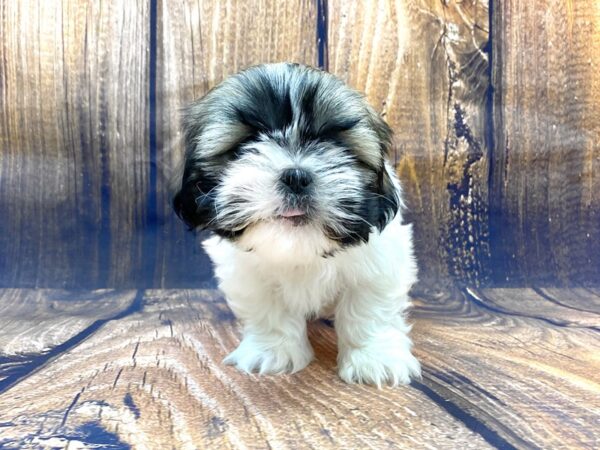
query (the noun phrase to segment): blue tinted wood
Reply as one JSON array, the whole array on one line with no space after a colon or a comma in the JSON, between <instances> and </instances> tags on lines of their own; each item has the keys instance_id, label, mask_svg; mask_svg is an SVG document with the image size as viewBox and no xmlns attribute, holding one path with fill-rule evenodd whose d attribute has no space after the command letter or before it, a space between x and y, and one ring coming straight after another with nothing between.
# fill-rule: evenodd
<instances>
[{"instance_id":1,"label":"blue tinted wood","mask_svg":"<svg viewBox=\"0 0 600 450\"><path fill-rule=\"evenodd\" d=\"M60 345L54 347L57 354L0 396L0 445L22 447L27 440L78 439L87 443L117 441L129 446L182 447L189 442L198 447L225 448L247 446L294 448L311 445L317 448L412 447L461 448L520 448L593 447L600 438L597 426L600 408L600 335L594 327L589 311L580 312L558 304L583 304L600 318L600 296L592 291L490 289L415 293L416 306L412 312L414 349L423 366L423 379L405 387L378 389L341 383L336 372L336 336L331 324L319 321L309 324L309 335L317 359L299 373L287 376L249 376L221 363L224 356L240 342L241 330L218 292L208 290L161 290L96 293L46 291L44 298L36 298L36 291L0 291L0 312L17 297L25 301L29 295L39 311L45 302L88 302L91 298L104 308L118 302L121 295L139 306L110 317L67 351ZM96 321L93 311L81 309L82 316ZM7 362L0 359L0 375ZM4 329L0 313L0 340Z\"/></svg>"}]
</instances>

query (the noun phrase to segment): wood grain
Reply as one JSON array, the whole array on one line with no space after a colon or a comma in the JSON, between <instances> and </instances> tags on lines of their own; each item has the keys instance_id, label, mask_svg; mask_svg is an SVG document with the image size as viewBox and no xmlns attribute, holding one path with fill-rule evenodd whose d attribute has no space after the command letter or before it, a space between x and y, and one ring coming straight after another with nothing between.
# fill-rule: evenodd
<instances>
[{"instance_id":1,"label":"wood grain","mask_svg":"<svg viewBox=\"0 0 600 450\"><path fill-rule=\"evenodd\" d=\"M476 301L493 310L503 313L514 314L544 320L557 326L590 329L600 331L600 296L580 288L572 289L542 289L538 288L530 289L501 288L477 290L467 288L467 292Z\"/></svg>"},{"instance_id":2,"label":"wood grain","mask_svg":"<svg viewBox=\"0 0 600 450\"><path fill-rule=\"evenodd\" d=\"M600 279L600 102L600 10L596 1L540 0L532 2L493 1L493 10L494 158L490 189L495 219L493 246L495 281L516 285L522 284L573 285L597 284Z\"/></svg>"},{"instance_id":3,"label":"wood grain","mask_svg":"<svg viewBox=\"0 0 600 450\"><path fill-rule=\"evenodd\" d=\"M348 2L329 1L329 69L366 95L375 108L384 116L396 133L398 170L407 194L409 206L407 218L414 222L417 253L420 257L421 277L431 283L449 274L460 280L476 284L486 281L489 246L487 204L488 148L485 125L486 109L486 93L489 85L487 45L489 32L487 1L393 1L389 0Z\"/></svg>"},{"instance_id":4,"label":"wood grain","mask_svg":"<svg viewBox=\"0 0 600 450\"><path fill-rule=\"evenodd\" d=\"M157 189L158 212L162 224L154 286L180 287L199 286L199 281L210 277L210 265L206 256L200 249L193 235L175 215L170 206L173 190L169 186L174 170L180 162L183 154L180 116L181 108L204 94L227 76L253 65L270 62L289 61L316 65L316 5L312 2L298 0L286 2L274 0L238 0L227 2L203 0L174 2L163 0L158 5L157 120L158 124L157 155L160 170Z\"/></svg>"},{"instance_id":5,"label":"wood grain","mask_svg":"<svg viewBox=\"0 0 600 450\"><path fill-rule=\"evenodd\" d=\"M239 342L239 329L227 307L210 291L150 291L146 294L144 311L119 322L110 323L99 333L37 374L24 381L0 398L0 422L9 423L2 431L4 442L17 446L33 440L48 442L58 436L75 436L86 423L95 422L133 447L222 448L256 447L293 448L301 446L354 448L368 446L376 447L428 442L449 445L454 442L468 444L468 448L482 448L486 441L463 426L416 389L381 392L371 388L346 386L335 375L335 338L332 329L320 323L311 328L311 335L319 361L308 370L294 376L272 377L245 376L220 361ZM431 422L445 425L441 427L430 427Z\"/></svg>"},{"instance_id":6,"label":"wood grain","mask_svg":"<svg viewBox=\"0 0 600 450\"><path fill-rule=\"evenodd\" d=\"M0 289L0 356L9 356L42 353L66 341L89 326L95 321L109 318L126 309L131 303L136 291L123 291L105 290L76 292L72 291L36 289Z\"/></svg>"},{"instance_id":7,"label":"wood grain","mask_svg":"<svg viewBox=\"0 0 600 450\"><path fill-rule=\"evenodd\" d=\"M594 1L551 0L492 2L489 9L487 0L449 1L418 0L304 1L149 1L139 5L122 0L102 3L65 0L53 2L1 2L0 7L0 209L0 287L211 287L210 268L192 233L187 233L170 209L169 180L181 156L179 109L228 75L250 65L287 59L315 65L320 62L366 95L397 132L396 162L410 202L407 219L414 222L422 282L433 286L451 279L470 285L596 286L600 279L600 69L600 13Z\"/></svg>"},{"instance_id":8,"label":"wood grain","mask_svg":"<svg viewBox=\"0 0 600 450\"><path fill-rule=\"evenodd\" d=\"M336 349L334 329L321 321L310 324L310 336L317 358L306 370L291 376L247 376L220 362L240 340L239 326L217 293L209 290L146 290L141 311L107 323L94 334L0 396L0 443L6 448L19 448L25 445L85 446L115 444L137 448L238 448L242 447L303 448L524 448L593 447L600 439L596 425L600 419L600 334L584 323L574 326L546 321L562 317L541 295L537 301L539 317L513 310L519 299L531 297L533 291L476 291L494 299L496 309L480 304L467 292L419 292L413 313L415 349L424 366L424 379L404 388L378 390L370 387L345 385L337 377L335 370ZM600 305L600 296L588 291L576 294ZM570 291L563 290L560 298L569 304Z\"/></svg>"},{"instance_id":9,"label":"wood grain","mask_svg":"<svg viewBox=\"0 0 600 450\"><path fill-rule=\"evenodd\" d=\"M77 346L109 321L117 320L130 314L141 308L141 296L138 291L119 291L107 290L85 291L38 290L24 289L2 289L0 293L0 368L0 395L62 354Z\"/></svg>"},{"instance_id":10,"label":"wood grain","mask_svg":"<svg viewBox=\"0 0 600 450\"><path fill-rule=\"evenodd\" d=\"M597 357L600 343L597 327L600 317L600 309L595 309L596 319L595 323L577 325L563 322L563 313L557 310L542 297L535 299L536 311L524 311L514 307L533 295L530 291L511 290L509 294L491 289L484 292L496 301L493 307L468 295L444 292L434 301L430 299L414 310L416 351L426 365L425 378L431 381L435 390L442 395L454 396L456 404L498 432L505 440L518 448L595 448L600 440L597 424L600 419L600 361ZM570 303L570 292L565 290L562 297L564 303Z\"/></svg>"},{"instance_id":11,"label":"wood grain","mask_svg":"<svg viewBox=\"0 0 600 450\"><path fill-rule=\"evenodd\" d=\"M3 81L0 164L0 204L6 213L0 222L0 286L94 287L187 286L210 285L210 266L192 234L187 232L170 208L169 179L181 153L179 109L237 70L254 64L285 60L316 64L316 6L311 2L244 1L228 2L146 2L139 8L132 2L84 3L65 0L58 2L3 2L0 28L2 36L0 77Z\"/></svg>"},{"instance_id":12,"label":"wood grain","mask_svg":"<svg viewBox=\"0 0 600 450\"><path fill-rule=\"evenodd\" d=\"M142 257L144 234L140 230L146 226L145 195L151 187L148 181L147 95L148 91L148 17L147 2L138 4L124 0L109 2L80 2L64 0L55 2L1 1L0 18L0 79L2 83L0 99L0 206L3 216L0 222L0 286L29 286L78 287L142 284L139 262Z\"/></svg>"}]
</instances>

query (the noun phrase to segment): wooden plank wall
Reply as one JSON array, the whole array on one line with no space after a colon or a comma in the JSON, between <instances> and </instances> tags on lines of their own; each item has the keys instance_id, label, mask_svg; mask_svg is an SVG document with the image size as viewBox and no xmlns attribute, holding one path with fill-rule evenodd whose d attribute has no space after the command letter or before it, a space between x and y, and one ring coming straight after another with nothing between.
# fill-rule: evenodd
<instances>
[{"instance_id":1,"label":"wooden plank wall","mask_svg":"<svg viewBox=\"0 0 600 450\"><path fill-rule=\"evenodd\" d=\"M123 2L101 3L66 0L59 2L1 2L0 34L3 42L0 52L2 86L0 132L0 207L4 213L0 220L0 286L71 288L197 286L210 284L211 269L193 234L188 232L170 209L169 180L180 151L179 108L242 68L264 62L290 60L316 65L316 4L312 2L238 1L225 3L215 1L151 2Z\"/></svg>"},{"instance_id":2,"label":"wooden plank wall","mask_svg":"<svg viewBox=\"0 0 600 450\"><path fill-rule=\"evenodd\" d=\"M429 284L451 277L466 284L588 284L600 281L599 96L600 13L594 1L540 0L529 2L470 0L279 1L272 0L108 2L0 2L0 109L0 286L93 287L199 287L209 283L210 269L194 238L170 211L168 181L180 153L179 108L237 70L261 62L291 60L323 66L363 92L396 130L398 172L403 180L410 208L407 218L414 223L422 278Z\"/></svg>"},{"instance_id":3,"label":"wooden plank wall","mask_svg":"<svg viewBox=\"0 0 600 450\"><path fill-rule=\"evenodd\" d=\"M144 233L147 223L144 199L152 188L149 183L147 116L148 112L148 4L121 0L110 2L65 2L5 1L0 2L0 90L0 269L0 285L25 286L97 286L139 283L142 277L139 261L143 259Z\"/></svg>"},{"instance_id":4,"label":"wooden plank wall","mask_svg":"<svg viewBox=\"0 0 600 450\"><path fill-rule=\"evenodd\" d=\"M451 275L467 282L485 281L489 248L487 204L488 153L485 124L488 81L488 58L485 49L488 39L488 17L487 1L447 2L432 1L410 2L376 1L348 2L333 0L329 2L329 69L365 94L373 105L396 131L398 172L404 184L409 204L408 220L415 222L415 237L420 261L421 277L430 282Z\"/></svg>"},{"instance_id":5,"label":"wooden plank wall","mask_svg":"<svg viewBox=\"0 0 600 450\"><path fill-rule=\"evenodd\" d=\"M493 116L494 140L493 170L490 179L490 197L495 214L493 231L496 238L492 244L493 264L497 268L495 281L516 285L527 284L597 284L600 279L600 6L595 0L538 0L534 2L496 0L493 4L493 83L495 87Z\"/></svg>"},{"instance_id":6,"label":"wooden plank wall","mask_svg":"<svg viewBox=\"0 0 600 450\"><path fill-rule=\"evenodd\" d=\"M228 76L244 68L261 63L290 60L316 65L316 4L312 2L245 1L221 2L212 0L175 2L164 0L158 3L157 117L158 124L157 157L161 169L157 189L162 223L154 282L154 286L198 286L211 275L209 262L192 235L172 211L170 204L171 192L168 185L173 171L180 161L182 154L182 137L179 110L190 101L201 96Z\"/></svg>"}]
</instances>

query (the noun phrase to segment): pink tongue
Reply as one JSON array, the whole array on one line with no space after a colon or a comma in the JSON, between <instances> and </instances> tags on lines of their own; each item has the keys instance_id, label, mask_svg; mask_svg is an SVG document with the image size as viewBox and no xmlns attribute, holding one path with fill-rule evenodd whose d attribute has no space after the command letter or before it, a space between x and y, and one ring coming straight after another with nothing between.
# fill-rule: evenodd
<instances>
[{"instance_id":1,"label":"pink tongue","mask_svg":"<svg viewBox=\"0 0 600 450\"><path fill-rule=\"evenodd\" d=\"M282 217L287 218L301 216L305 215L305 212L299 209L290 209L281 214Z\"/></svg>"}]
</instances>

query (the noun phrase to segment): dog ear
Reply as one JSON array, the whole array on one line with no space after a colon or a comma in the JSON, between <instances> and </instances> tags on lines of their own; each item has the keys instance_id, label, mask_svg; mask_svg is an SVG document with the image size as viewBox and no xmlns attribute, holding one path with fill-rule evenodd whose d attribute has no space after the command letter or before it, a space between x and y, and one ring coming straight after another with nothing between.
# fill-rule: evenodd
<instances>
[{"instance_id":1,"label":"dog ear","mask_svg":"<svg viewBox=\"0 0 600 450\"><path fill-rule=\"evenodd\" d=\"M385 121L373 110L369 106L369 122L371 127L376 134L380 143L381 159L381 164L378 170L375 191L378 202L377 208L378 214L376 221L376 225L379 231L383 230L388 223L394 218L402 205L401 198L400 186L398 182L394 180L394 176L391 172L392 169L386 162L393 151L393 131Z\"/></svg>"},{"instance_id":2,"label":"dog ear","mask_svg":"<svg viewBox=\"0 0 600 450\"><path fill-rule=\"evenodd\" d=\"M192 230L198 228L204 229L214 217L214 197L213 190L217 183L207 176L207 171L202 162L200 154L206 128L210 126L210 118L206 113L210 106L208 96L194 102L182 111L182 120L185 143L185 159L180 178L177 191L173 198L172 203L174 209L177 214Z\"/></svg>"},{"instance_id":3,"label":"dog ear","mask_svg":"<svg viewBox=\"0 0 600 450\"><path fill-rule=\"evenodd\" d=\"M203 230L214 217L215 212L214 201L215 201L212 193L215 183L211 183L210 179L204 175L198 163L188 158L186 162L180 189L175 195L173 199L173 207L178 216L192 229L200 227Z\"/></svg>"},{"instance_id":4,"label":"dog ear","mask_svg":"<svg viewBox=\"0 0 600 450\"><path fill-rule=\"evenodd\" d=\"M379 231L382 231L398 212L401 205L399 186L393 181L392 176L389 172L389 167L384 165L378 175L377 185L376 189L378 204L378 216L376 225Z\"/></svg>"},{"instance_id":5,"label":"dog ear","mask_svg":"<svg viewBox=\"0 0 600 450\"><path fill-rule=\"evenodd\" d=\"M211 90L207 95L191 104L183 110L182 122L185 139L185 163L179 189L173 199L173 206L177 214L191 229L207 227L220 234L227 234L227 231L219 230L216 221L215 197L220 175L228 158L227 153L236 148L250 135L250 127L240 122L236 108L221 104L232 95L220 94L223 88L218 87Z\"/></svg>"}]
</instances>

